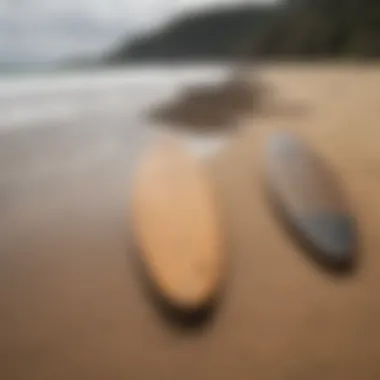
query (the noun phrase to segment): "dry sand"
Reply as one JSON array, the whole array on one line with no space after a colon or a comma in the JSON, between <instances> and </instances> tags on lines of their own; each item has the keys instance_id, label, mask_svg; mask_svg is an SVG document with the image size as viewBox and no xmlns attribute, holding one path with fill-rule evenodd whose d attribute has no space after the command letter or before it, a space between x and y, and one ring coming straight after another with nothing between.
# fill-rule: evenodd
<instances>
[{"instance_id":1,"label":"dry sand","mask_svg":"<svg viewBox=\"0 0 380 380\"><path fill-rule=\"evenodd\" d=\"M136 277L131 258L133 252L127 233L125 162L117 154L80 174L62 172L44 185L35 186L33 177L2 188L0 247L0 378L5 380L112 379L149 380L226 379L378 380L380 376L380 304L378 292L380 288L380 131L380 67L284 65L262 68L262 80L271 86L273 96L264 111L242 118L228 145L217 155L207 161L207 167L218 191L231 266L226 294L211 324L197 332L185 332L166 325L146 297ZM293 131L304 137L338 172L360 228L360 259L357 271L352 276L338 277L327 273L310 262L273 216L264 196L261 179L262 154L268 137L275 130ZM2 153L2 170L9 166L14 169L12 143L11 137ZM25 144L39 144L30 136L25 138ZM73 153L62 148L62 159ZM58 160L59 151L50 153Z\"/></svg>"}]
</instances>

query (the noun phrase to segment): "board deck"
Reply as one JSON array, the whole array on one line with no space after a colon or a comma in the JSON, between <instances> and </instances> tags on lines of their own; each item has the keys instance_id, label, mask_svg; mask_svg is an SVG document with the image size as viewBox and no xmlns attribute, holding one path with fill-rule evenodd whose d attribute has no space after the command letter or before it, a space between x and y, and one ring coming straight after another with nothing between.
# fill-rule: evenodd
<instances>
[{"instance_id":1,"label":"board deck","mask_svg":"<svg viewBox=\"0 0 380 380\"><path fill-rule=\"evenodd\" d=\"M143 263L150 278L161 295L171 304L179 308L194 309L201 307L214 297L220 282L224 264L220 227L216 203L211 185L199 164L179 142L173 139L163 138L143 158L138 170L133 192L133 227Z\"/></svg>"},{"instance_id":2,"label":"board deck","mask_svg":"<svg viewBox=\"0 0 380 380\"><path fill-rule=\"evenodd\" d=\"M303 238L315 248L320 259L335 265L344 265L352 261L352 257L355 246L353 219L349 211L348 206L333 174L317 155L291 133L276 133L270 141L267 153L267 170L269 189L286 218Z\"/></svg>"}]
</instances>

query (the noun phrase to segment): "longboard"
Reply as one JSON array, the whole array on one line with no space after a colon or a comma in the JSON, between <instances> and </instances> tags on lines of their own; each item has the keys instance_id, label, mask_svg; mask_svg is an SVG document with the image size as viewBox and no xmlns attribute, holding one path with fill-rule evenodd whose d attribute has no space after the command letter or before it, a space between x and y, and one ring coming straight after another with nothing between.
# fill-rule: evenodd
<instances>
[{"instance_id":1,"label":"longboard","mask_svg":"<svg viewBox=\"0 0 380 380\"><path fill-rule=\"evenodd\" d=\"M317 256L316 258L328 264L339 266L352 263L353 255L355 248L355 235L353 219L349 211L348 206L334 176L327 166L322 162L321 158L300 140L291 134L282 132L274 135L270 141L267 153L267 182L272 198L286 220L299 235L303 241L307 242Z\"/></svg>"},{"instance_id":2,"label":"longboard","mask_svg":"<svg viewBox=\"0 0 380 380\"><path fill-rule=\"evenodd\" d=\"M179 142L173 139L165 138L157 143L143 158L138 167L133 189L133 227L142 262L151 282L165 301L176 308L188 310L195 310L204 306L215 296L221 280L224 263L220 228L217 207L212 188L198 163Z\"/></svg>"}]
</instances>

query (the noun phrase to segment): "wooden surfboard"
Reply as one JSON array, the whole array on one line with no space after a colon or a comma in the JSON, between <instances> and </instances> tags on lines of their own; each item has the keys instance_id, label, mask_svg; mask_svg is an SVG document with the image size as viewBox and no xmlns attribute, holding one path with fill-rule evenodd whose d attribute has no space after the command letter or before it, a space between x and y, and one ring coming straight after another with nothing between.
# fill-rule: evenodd
<instances>
[{"instance_id":1,"label":"wooden surfboard","mask_svg":"<svg viewBox=\"0 0 380 380\"><path fill-rule=\"evenodd\" d=\"M317 155L310 150L305 144L289 133L276 133L270 141L267 153L267 177L270 192L286 220L314 250L320 260L333 265L345 265L351 263L355 244L355 237L353 219L349 212L348 207L333 175Z\"/></svg>"},{"instance_id":2,"label":"wooden surfboard","mask_svg":"<svg viewBox=\"0 0 380 380\"><path fill-rule=\"evenodd\" d=\"M144 157L137 171L137 176L133 190L133 227L143 263L151 281L164 299L172 306L182 309L191 310L205 306L215 295L221 279L224 263L218 213L213 191L205 175L197 162L180 143L173 139L166 138L162 140Z\"/></svg>"}]
</instances>

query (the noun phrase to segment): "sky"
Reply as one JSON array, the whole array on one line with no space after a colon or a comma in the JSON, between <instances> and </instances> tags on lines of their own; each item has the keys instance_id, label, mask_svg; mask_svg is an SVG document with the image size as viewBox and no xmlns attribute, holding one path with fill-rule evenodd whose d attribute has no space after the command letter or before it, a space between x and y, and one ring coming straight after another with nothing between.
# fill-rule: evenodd
<instances>
[{"instance_id":1,"label":"sky","mask_svg":"<svg viewBox=\"0 0 380 380\"><path fill-rule=\"evenodd\" d=\"M223 4L252 3L262 2L269 3L276 0L0 0L0 62L13 61L44 61L57 60L77 55L96 54L111 46L119 38L125 38L139 32L158 26L177 14L189 11L197 11L209 7Z\"/></svg>"}]
</instances>

